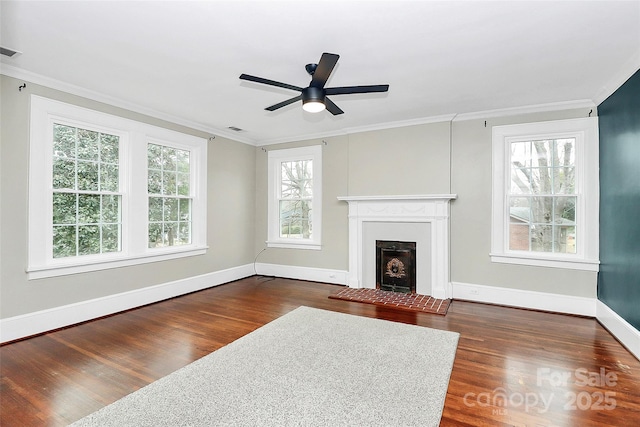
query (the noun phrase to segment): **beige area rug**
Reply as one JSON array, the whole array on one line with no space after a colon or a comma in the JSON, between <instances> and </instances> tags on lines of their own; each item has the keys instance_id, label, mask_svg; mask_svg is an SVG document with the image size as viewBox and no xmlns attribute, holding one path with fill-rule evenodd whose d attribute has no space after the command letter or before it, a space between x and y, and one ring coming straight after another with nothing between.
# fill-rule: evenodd
<instances>
[{"instance_id":1,"label":"beige area rug","mask_svg":"<svg viewBox=\"0 0 640 427\"><path fill-rule=\"evenodd\" d=\"M439 426L459 337L457 333L304 307L300 307L216 351L74 423L73 427L92 426L255 426Z\"/></svg>"}]
</instances>

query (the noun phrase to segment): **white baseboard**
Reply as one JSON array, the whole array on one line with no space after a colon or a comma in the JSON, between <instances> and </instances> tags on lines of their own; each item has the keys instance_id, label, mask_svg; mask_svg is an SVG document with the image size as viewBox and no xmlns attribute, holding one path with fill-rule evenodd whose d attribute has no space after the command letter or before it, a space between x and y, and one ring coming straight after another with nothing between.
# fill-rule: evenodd
<instances>
[{"instance_id":1,"label":"white baseboard","mask_svg":"<svg viewBox=\"0 0 640 427\"><path fill-rule=\"evenodd\" d=\"M597 320L614 336L640 361L640 331L635 328L600 300L597 300Z\"/></svg>"},{"instance_id":2,"label":"white baseboard","mask_svg":"<svg viewBox=\"0 0 640 427\"><path fill-rule=\"evenodd\" d=\"M345 270L338 270L317 268L294 266L263 263L256 263L255 268L257 274L262 275L319 282L343 285L347 285L347 278L348 272Z\"/></svg>"},{"instance_id":3,"label":"white baseboard","mask_svg":"<svg viewBox=\"0 0 640 427\"><path fill-rule=\"evenodd\" d=\"M49 309L8 318L0 319L0 343L11 341L90 320L159 301L226 283L253 275L253 264L245 265L144 288Z\"/></svg>"},{"instance_id":4,"label":"white baseboard","mask_svg":"<svg viewBox=\"0 0 640 427\"><path fill-rule=\"evenodd\" d=\"M516 307L587 316L596 317L596 299L592 298L572 296L514 289L456 282L451 282L453 299L457 299Z\"/></svg>"}]
</instances>

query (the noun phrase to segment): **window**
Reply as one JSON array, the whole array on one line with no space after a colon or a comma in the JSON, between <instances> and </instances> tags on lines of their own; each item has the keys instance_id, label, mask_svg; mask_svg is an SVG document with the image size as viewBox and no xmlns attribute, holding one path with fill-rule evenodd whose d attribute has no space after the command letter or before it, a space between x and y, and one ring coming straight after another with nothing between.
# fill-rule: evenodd
<instances>
[{"instance_id":1,"label":"window","mask_svg":"<svg viewBox=\"0 0 640 427\"><path fill-rule=\"evenodd\" d=\"M76 273L200 254L206 251L206 143L203 139L32 95L31 108L29 194L29 263L27 269L30 279Z\"/></svg>"},{"instance_id":2,"label":"window","mask_svg":"<svg viewBox=\"0 0 640 427\"><path fill-rule=\"evenodd\" d=\"M268 204L268 237L267 246L272 247L312 249L321 249L321 216L322 150L320 146L311 146L299 148L270 151L268 155L268 189L269 193Z\"/></svg>"},{"instance_id":3,"label":"window","mask_svg":"<svg viewBox=\"0 0 640 427\"><path fill-rule=\"evenodd\" d=\"M61 258L121 251L121 217L120 208L122 195L119 191L119 149L120 145L118 136L53 122L52 210L53 232L52 258Z\"/></svg>"},{"instance_id":4,"label":"window","mask_svg":"<svg viewBox=\"0 0 640 427\"><path fill-rule=\"evenodd\" d=\"M147 152L148 156L149 234L148 244L149 248L183 245L191 244L191 209L192 199L190 191L190 151L149 143Z\"/></svg>"},{"instance_id":5,"label":"window","mask_svg":"<svg viewBox=\"0 0 640 427\"><path fill-rule=\"evenodd\" d=\"M598 271L598 141L597 118L578 119L493 127L493 210L491 259L495 262L512 263Z\"/></svg>"}]
</instances>

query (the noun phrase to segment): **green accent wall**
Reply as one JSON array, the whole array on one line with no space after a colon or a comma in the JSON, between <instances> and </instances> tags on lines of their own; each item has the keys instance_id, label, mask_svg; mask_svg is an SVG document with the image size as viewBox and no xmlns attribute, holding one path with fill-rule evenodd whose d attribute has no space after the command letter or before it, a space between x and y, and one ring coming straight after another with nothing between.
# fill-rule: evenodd
<instances>
[{"instance_id":1,"label":"green accent wall","mask_svg":"<svg viewBox=\"0 0 640 427\"><path fill-rule=\"evenodd\" d=\"M638 71L598 107L600 138L600 268L598 279L598 299L604 303L637 329L640 329L640 71Z\"/></svg>"}]
</instances>

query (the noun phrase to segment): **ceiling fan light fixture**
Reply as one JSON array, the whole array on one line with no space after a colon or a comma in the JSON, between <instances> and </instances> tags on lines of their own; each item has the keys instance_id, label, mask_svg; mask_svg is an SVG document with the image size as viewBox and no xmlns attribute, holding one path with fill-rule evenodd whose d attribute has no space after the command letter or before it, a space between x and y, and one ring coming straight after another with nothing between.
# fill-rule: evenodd
<instances>
[{"instance_id":1,"label":"ceiling fan light fixture","mask_svg":"<svg viewBox=\"0 0 640 427\"><path fill-rule=\"evenodd\" d=\"M324 103L319 101L311 100L311 101L303 102L303 109L308 112L313 113L321 112L321 111L325 110L326 107Z\"/></svg>"},{"instance_id":2,"label":"ceiling fan light fixture","mask_svg":"<svg viewBox=\"0 0 640 427\"><path fill-rule=\"evenodd\" d=\"M325 102L325 95L323 89L311 86L306 88L302 91L302 95L303 109L308 112L315 113L323 111L326 107Z\"/></svg>"}]
</instances>

